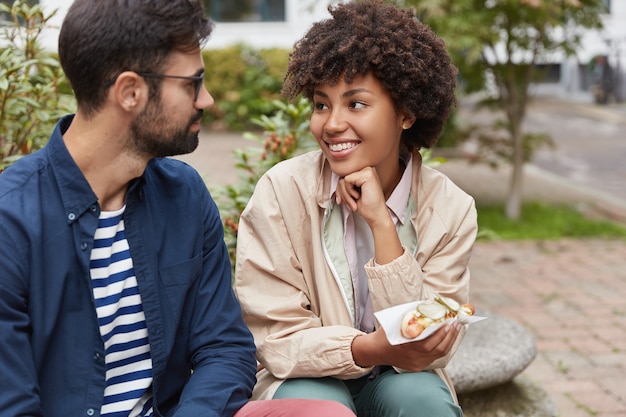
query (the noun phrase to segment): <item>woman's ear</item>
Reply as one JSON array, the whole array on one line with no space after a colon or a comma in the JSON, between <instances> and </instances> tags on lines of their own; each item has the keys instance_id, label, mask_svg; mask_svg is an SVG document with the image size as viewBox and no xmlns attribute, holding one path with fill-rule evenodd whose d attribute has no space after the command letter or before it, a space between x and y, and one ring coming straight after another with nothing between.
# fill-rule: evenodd
<instances>
[{"instance_id":1,"label":"woman's ear","mask_svg":"<svg viewBox=\"0 0 626 417\"><path fill-rule=\"evenodd\" d=\"M405 130L409 129L412 127L416 120L416 118L413 114L413 113L409 111L405 108L401 107L399 110L399 118L401 125L402 129Z\"/></svg>"},{"instance_id":2,"label":"woman's ear","mask_svg":"<svg viewBox=\"0 0 626 417\"><path fill-rule=\"evenodd\" d=\"M415 122L415 118L411 117L407 117L405 116L402 120L402 129L405 130L406 130L412 127L412 126Z\"/></svg>"},{"instance_id":3,"label":"woman's ear","mask_svg":"<svg viewBox=\"0 0 626 417\"><path fill-rule=\"evenodd\" d=\"M125 71L118 76L112 88L115 99L118 104L124 111L133 112L138 109L142 109L147 100L149 87L141 76L132 71Z\"/></svg>"}]
</instances>

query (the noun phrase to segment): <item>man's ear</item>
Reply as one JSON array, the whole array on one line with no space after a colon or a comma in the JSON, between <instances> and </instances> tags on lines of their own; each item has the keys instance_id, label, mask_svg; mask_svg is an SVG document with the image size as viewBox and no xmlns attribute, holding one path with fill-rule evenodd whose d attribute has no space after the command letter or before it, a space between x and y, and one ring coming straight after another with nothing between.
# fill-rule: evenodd
<instances>
[{"instance_id":1,"label":"man's ear","mask_svg":"<svg viewBox=\"0 0 626 417\"><path fill-rule=\"evenodd\" d=\"M143 108L147 100L149 93L149 87L143 78L134 72L130 71L125 71L118 76L112 88L115 99L118 104L124 111L133 112Z\"/></svg>"}]
</instances>

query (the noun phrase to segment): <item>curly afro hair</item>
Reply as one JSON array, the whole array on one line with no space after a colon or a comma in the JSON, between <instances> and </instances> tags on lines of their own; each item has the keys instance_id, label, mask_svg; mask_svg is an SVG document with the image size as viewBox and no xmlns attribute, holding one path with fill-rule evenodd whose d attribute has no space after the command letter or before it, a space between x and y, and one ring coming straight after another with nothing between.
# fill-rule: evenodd
<instances>
[{"instance_id":1,"label":"curly afro hair","mask_svg":"<svg viewBox=\"0 0 626 417\"><path fill-rule=\"evenodd\" d=\"M354 1L327 8L333 17L313 24L304 37L296 43L291 53L282 91L283 95L291 100L301 93L311 101L315 87L322 84L334 84L342 78L349 84L355 77L365 75L370 71L390 94L396 108L405 112L416 120L412 127L403 132L402 144L410 150L430 147L435 144L456 102L454 93L457 71L452 64L443 40L436 36L430 28L417 20L413 9L402 9L378 0Z\"/></svg>"}]
</instances>

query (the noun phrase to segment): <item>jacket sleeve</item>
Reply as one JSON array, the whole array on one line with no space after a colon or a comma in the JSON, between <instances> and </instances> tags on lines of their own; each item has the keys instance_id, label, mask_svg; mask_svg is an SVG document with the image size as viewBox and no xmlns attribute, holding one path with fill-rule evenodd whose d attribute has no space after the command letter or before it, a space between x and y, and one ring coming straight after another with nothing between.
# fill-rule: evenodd
<instances>
[{"instance_id":1,"label":"jacket sleeve","mask_svg":"<svg viewBox=\"0 0 626 417\"><path fill-rule=\"evenodd\" d=\"M354 363L351 350L352 339L363 332L352 328L343 299L335 300L336 311L315 311L320 302L311 298L330 295L320 295L308 284L317 277L305 277L304 272L313 270L311 256L311 239L304 237L313 232L309 228L307 218L319 214L306 212L306 200L312 198L303 191L290 187L283 181L276 185L266 175L256 185L255 192L239 221L235 289L242 306L246 321L254 335L257 348L257 358L264 367L278 379L333 376L348 379L364 375L370 368L361 368ZM329 323L328 316L337 317L347 317L342 324ZM308 246L308 251L297 253L294 247ZM326 279L322 270L318 279ZM288 226L285 222L285 218L291 219ZM289 201L283 207L280 201Z\"/></svg>"},{"instance_id":2,"label":"jacket sleeve","mask_svg":"<svg viewBox=\"0 0 626 417\"><path fill-rule=\"evenodd\" d=\"M474 199L459 188L450 180L446 177L438 177L442 184L438 184L430 193L425 190L421 194L425 202L421 207L417 218L418 226L418 241L421 234L424 245L418 245L417 261L424 275L424 285L427 290L451 297L462 303L469 302L470 273L469 263L477 233L477 214Z\"/></svg>"},{"instance_id":3,"label":"jacket sleeve","mask_svg":"<svg viewBox=\"0 0 626 417\"><path fill-rule=\"evenodd\" d=\"M183 391L174 416L178 417L213 416L231 416L248 401L254 385L256 372L255 349L253 339L241 316L241 310L232 288L231 267L229 258L223 238L223 229L217 208L207 192L203 202L204 218L204 236L202 269L200 281L194 289L196 293L192 299L195 304L189 331L188 354L191 359L192 373ZM195 191L202 194L205 189L200 188ZM197 187L205 187L201 181Z\"/></svg>"},{"instance_id":4,"label":"jacket sleeve","mask_svg":"<svg viewBox=\"0 0 626 417\"><path fill-rule=\"evenodd\" d=\"M38 393L37 373L33 355L27 354L33 350L30 341L30 329L32 324L28 312L28 292L26 280L27 273L24 269L27 264L25 256L22 252L24 240L19 241L0 223L0 337L2 341L0 345L0 378L3 382L3 387L0 391L0 416L9 416L26 415L35 417L42 415Z\"/></svg>"},{"instance_id":5,"label":"jacket sleeve","mask_svg":"<svg viewBox=\"0 0 626 417\"><path fill-rule=\"evenodd\" d=\"M390 263L383 265L375 265L372 260L366 265L374 311L409 302L432 298L434 292L451 297L462 303L468 302L469 293L470 273L468 266L477 231L477 218L474 200L446 178L438 177L439 182L436 187L429 187L428 192L420 193L418 211L414 222L417 230L418 242L417 252L415 256L405 249L403 255Z\"/></svg>"}]
</instances>

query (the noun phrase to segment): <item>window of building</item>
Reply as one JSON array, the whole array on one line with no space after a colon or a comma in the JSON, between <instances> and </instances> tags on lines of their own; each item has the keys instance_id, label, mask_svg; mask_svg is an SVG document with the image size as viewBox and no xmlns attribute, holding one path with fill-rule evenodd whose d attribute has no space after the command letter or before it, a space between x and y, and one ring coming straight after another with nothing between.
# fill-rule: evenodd
<instances>
[{"instance_id":1,"label":"window of building","mask_svg":"<svg viewBox=\"0 0 626 417\"><path fill-rule=\"evenodd\" d=\"M210 16L216 21L223 22L260 22L285 21L285 0L204 0Z\"/></svg>"},{"instance_id":2,"label":"window of building","mask_svg":"<svg viewBox=\"0 0 626 417\"><path fill-rule=\"evenodd\" d=\"M604 8L606 13L610 14L611 12L611 0L603 0L603 2Z\"/></svg>"}]
</instances>

